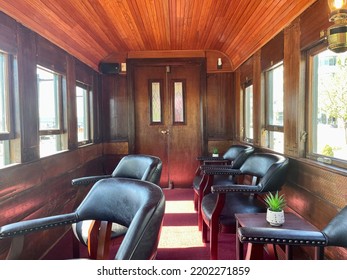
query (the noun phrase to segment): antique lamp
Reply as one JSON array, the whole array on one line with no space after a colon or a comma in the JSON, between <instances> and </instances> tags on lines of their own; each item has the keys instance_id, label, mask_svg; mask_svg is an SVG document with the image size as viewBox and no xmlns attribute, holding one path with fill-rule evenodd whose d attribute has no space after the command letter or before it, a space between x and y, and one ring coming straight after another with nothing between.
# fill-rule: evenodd
<instances>
[{"instance_id":1,"label":"antique lamp","mask_svg":"<svg viewBox=\"0 0 347 280\"><path fill-rule=\"evenodd\" d=\"M328 0L328 3L330 11L330 16L329 21L335 23L327 29L328 48L334 52L339 53L347 51L347 0Z\"/></svg>"}]
</instances>

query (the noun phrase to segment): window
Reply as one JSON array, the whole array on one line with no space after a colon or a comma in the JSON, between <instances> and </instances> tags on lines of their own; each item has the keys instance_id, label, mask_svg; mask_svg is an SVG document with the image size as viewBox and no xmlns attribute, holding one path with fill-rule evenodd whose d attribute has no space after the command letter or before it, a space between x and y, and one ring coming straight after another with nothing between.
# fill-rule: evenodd
<instances>
[{"instance_id":1,"label":"window","mask_svg":"<svg viewBox=\"0 0 347 280\"><path fill-rule=\"evenodd\" d=\"M184 124L186 120L185 119L185 81L174 81L173 84L173 123L176 124Z\"/></svg>"},{"instance_id":2,"label":"window","mask_svg":"<svg viewBox=\"0 0 347 280\"><path fill-rule=\"evenodd\" d=\"M162 122L162 82L161 80L155 81L150 80L149 83L150 104L150 118L151 124L161 124Z\"/></svg>"},{"instance_id":3,"label":"window","mask_svg":"<svg viewBox=\"0 0 347 280\"><path fill-rule=\"evenodd\" d=\"M79 145L83 145L91 143L92 135L91 117L92 109L90 99L91 101L91 91L89 86L81 83L77 83L76 88L76 97L77 119L78 141Z\"/></svg>"},{"instance_id":4,"label":"window","mask_svg":"<svg viewBox=\"0 0 347 280\"><path fill-rule=\"evenodd\" d=\"M11 142L14 138L14 130L13 115L12 104L14 92L14 85L12 76L14 63L15 58L11 55L0 51L0 168L15 162L18 156L11 154Z\"/></svg>"},{"instance_id":5,"label":"window","mask_svg":"<svg viewBox=\"0 0 347 280\"><path fill-rule=\"evenodd\" d=\"M38 66L37 69L38 94L39 106L39 123L40 145L40 157L44 157L66 149L66 144L65 137L63 137L63 113L62 106L63 84L63 76L48 69Z\"/></svg>"},{"instance_id":6,"label":"window","mask_svg":"<svg viewBox=\"0 0 347 280\"><path fill-rule=\"evenodd\" d=\"M320 48L309 51L310 81L309 100L310 108L308 118L308 157L316 159L322 162L339 166L346 167L347 153L347 88L346 84L347 76L347 53L334 53L328 50Z\"/></svg>"},{"instance_id":7,"label":"window","mask_svg":"<svg viewBox=\"0 0 347 280\"><path fill-rule=\"evenodd\" d=\"M253 85L249 83L245 85L244 90L244 140L249 143L253 142Z\"/></svg>"},{"instance_id":8,"label":"window","mask_svg":"<svg viewBox=\"0 0 347 280\"><path fill-rule=\"evenodd\" d=\"M282 63L278 65L265 72L265 84L266 106L266 147L267 147L275 151L283 153L284 149L283 116L283 65Z\"/></svg>"}]
</instances>

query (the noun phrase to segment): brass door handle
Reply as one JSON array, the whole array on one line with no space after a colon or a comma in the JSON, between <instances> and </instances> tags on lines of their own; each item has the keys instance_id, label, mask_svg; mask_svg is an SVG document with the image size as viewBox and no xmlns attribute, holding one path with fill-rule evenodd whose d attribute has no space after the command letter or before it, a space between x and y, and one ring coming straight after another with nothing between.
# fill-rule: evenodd
<instances>
[{"instance_id":1,"label":"brass door handle","mask_svg":"<svg viewBox=\"0 0 347 280\"><path fill-rule=\"evenodd\" d=\"M167 129L165 130L161 130L160 132L162 133L160 134L167 135L169 134L169 130Z\"/></svg>"}]
</instances>

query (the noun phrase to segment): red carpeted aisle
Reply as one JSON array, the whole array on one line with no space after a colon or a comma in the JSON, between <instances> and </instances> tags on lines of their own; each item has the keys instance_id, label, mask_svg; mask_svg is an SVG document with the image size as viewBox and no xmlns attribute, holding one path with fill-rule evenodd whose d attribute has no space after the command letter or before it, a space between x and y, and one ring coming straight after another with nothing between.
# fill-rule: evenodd
<instances>
[{"instance_id":1,"label":"red carpeted aisle","mask_svg":"<svg viewBox=\"0 0 347 280\"><path fill-rule=\"evenodd\" d=\"M202 237L197 225L197 214L194 209L193 196L193 189L163 189L166 197L166 208L163 227L159 244L157 258L159 260L209 260L209 243L206 244L202 243ZM235 234L222 234L219 235L219 259L226 260L235 259Z\"/></svg>"}]
</instances>

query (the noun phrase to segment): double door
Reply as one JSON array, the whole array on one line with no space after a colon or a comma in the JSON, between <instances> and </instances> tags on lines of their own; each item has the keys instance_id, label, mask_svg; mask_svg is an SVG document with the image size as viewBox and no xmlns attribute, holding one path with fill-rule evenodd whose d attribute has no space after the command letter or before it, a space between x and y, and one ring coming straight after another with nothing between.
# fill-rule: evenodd
<instances>
[{"instance_id":1,"label":"double door","mask_svg":"<svg viewBox=\"0 0 347 280\"><path fill-rule=\"evenodd\" d=\"M201 124L200 105L201 83L201 64L186 65L138 65L134 67L133 77L134 83L135 121L135 152L137 153L154 155L160 157L163 162L163 169L160 184L163 187L187 187L191 186L196 166L196 158L201 152Z\"/></svg>"}]
</instances>

